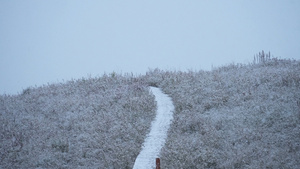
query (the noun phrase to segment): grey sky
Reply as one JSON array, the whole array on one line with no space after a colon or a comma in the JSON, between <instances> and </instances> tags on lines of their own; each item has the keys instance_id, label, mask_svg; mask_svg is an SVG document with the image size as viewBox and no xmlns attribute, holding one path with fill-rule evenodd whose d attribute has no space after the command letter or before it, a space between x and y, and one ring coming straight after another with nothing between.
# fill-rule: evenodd
<instances>
[{"instance_id":1,"label":"grey sky","mask_svg":"<svg viewBox=\"0 0 300 169\"><path fill-rule=\"evenodd\" d=\"M114 71L120 73L132 72L136 74L143 74L150 68L156 68L172 70L210 70L212 66L217 66L232 63L247 63L252 61L253 55L262 50L270 51L275 57L300 59L300 1L296 0L202 0L185 1L181 0L155 0L151 1L137 0L133 1L107 0L98 1L64 0L29 0L25 1L15 0L3 1L0 5L0 93L15 94L30 86L39 85L84 77L88 75L95 76Z\"/></svg>"}]
</instances>

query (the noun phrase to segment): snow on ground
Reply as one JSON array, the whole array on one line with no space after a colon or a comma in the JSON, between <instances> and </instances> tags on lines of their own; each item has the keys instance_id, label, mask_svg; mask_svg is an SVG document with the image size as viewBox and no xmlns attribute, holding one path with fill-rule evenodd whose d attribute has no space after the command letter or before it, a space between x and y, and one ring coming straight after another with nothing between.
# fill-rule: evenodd
<instances>
[{"instance_id":1,"label":"snow on ground","mask_svg":"<svg viewBox=\"0 0 300 169\"><path fill-rule=\"evenodd\" d=\"M173 104L170 97L162 92L159 88L151 87L150 88L151 90L155 96L155 99L157 103L157 114L155 120L152 122L151 126L151 130L149 134L145 140L143 147L140 153L137 157L135 163L133 167L135 169L144 169L155 168L155 159L159 157L160 151L163 146L164 146L166 138L167 138L167 132L169 128L173 118L174 105Z\"/></svg>"}]
</instances>

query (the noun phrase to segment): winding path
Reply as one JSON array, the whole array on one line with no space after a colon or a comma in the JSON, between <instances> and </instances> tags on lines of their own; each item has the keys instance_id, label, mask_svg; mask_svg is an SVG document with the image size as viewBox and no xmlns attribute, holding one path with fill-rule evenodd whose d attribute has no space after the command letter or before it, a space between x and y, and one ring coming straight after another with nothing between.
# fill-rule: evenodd
<instances>
[{"instance_id":1,"label":"winding path","mask_svg":"<svg viewBox=\"0 0 300 169\"><path fill-rule=\"evenodd\" d=\"M143 147L140 153L137 157L134 164L133 169L148 169L155 168L155 159L159 157L160 151L163 146L164 146L166 138L167 138L167 132L171 123L173 118L174 106L170 97L162 92L159 88L151 87L150 88L150 89L153 93L155 95L155 99L157 103L157 114L154 121L151 124L151 130L144 142Z\"/></svg>"}]
</instances>

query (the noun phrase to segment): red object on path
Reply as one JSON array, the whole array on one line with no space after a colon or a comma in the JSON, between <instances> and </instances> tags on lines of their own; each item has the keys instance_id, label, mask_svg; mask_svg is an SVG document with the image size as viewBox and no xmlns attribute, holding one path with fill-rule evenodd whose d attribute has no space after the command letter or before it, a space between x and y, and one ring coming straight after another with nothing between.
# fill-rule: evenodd
<instances>
[{"instance_id":1,"label":"red object on path","mask_svg":"<svg viewBox=\"0 0 300 169\"><path fill-rule=\"evenodd\" d=\"M160 158L156 158L156 169L160 169Z\"/></svg>"}]
</instances>

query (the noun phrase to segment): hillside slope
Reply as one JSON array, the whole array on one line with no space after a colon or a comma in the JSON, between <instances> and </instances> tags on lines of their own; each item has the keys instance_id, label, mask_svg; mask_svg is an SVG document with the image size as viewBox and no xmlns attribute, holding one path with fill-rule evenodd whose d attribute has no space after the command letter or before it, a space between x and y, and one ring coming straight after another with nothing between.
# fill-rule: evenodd
<instances>
[{"instance_id":1,"label":"hillside slope","mask_svg":"<svg viewBox=\"0 0 300 169\"><path fill-rule=\"evenodd\" d=\"M274 59L264 63L244 65L237 65L233 64L218 68L212 71L186 72L172 72L168 71L154 70L148 73L149 83L158 86L171 96L175 105L174 121L171 127L166 144L162 151L161 158L162 168L300 168L300 61Z\"/></svg>"},{"instance_id":2,"label":"hillside slope","mask_svg":"<svg viewBox=\"0 0 300 169\"><path fill-rule=\"evenodd\" d=\"M143 142L149 130L150 123L155 118L156 105L154 97L149 91L148 87L141 79L130 76L121 76L113 74L110 76L104 75L103 77L86 79L75 80L62 84L53 84L35 88L27 88L22 94L14 96L0 96L0 168L93 168L132 168L136 157L140 151Z\"/></svg>"},{"instance_id":3,"label":"hillside slope","mask_svg":"<svg viewBox=\"0 0 300 169\"><path fill-rule=\"evenodd\" d=\"M271 59L267 62L245 65L233 64L208 71L190 72L153 70L142 76L137 77L112 74L96 78L74 80L64 83L25 89L22 94L12 96L6 95L0 95L0 168L132 168L135 159L140 151L143 142L155 116L156 104L154 97L149 90L149 85L159 87L172 98L175 107L174 118L168 133L167 141L161 152L161 168L300 168L300 93L300 61Z\"/></svg>"}]
</instances>

